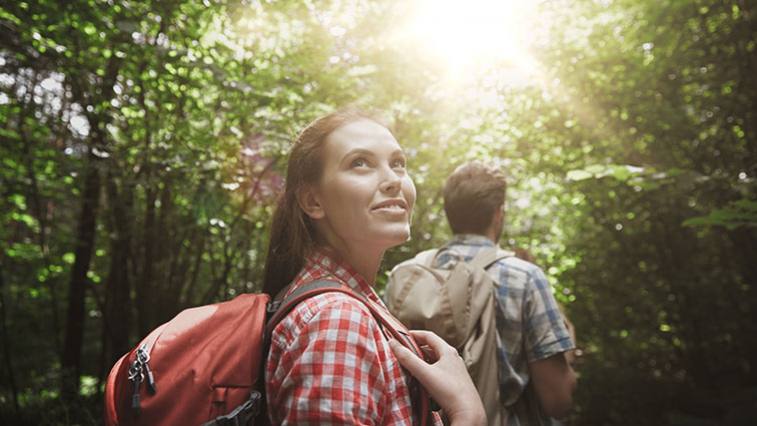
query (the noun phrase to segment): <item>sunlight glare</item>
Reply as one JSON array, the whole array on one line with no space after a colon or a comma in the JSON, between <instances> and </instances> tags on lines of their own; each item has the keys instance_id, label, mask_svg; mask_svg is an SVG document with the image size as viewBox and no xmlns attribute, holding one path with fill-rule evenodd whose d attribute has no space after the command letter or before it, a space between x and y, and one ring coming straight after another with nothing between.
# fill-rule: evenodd
<instances>
[{"instance_id":1,"label":"sunlight glare","mask_svg":"<svg viewBox=\"0 0 757 426\"><path fill-rule=\"evenodd\" d=\"M416 42L422 49L437 58L446 68L450 78L455 79L463 78L473 72L494 66L504 67L525 77L536 72L537 65L528 48L536 30L536 12L539 2L532 0L418 0L416 9L409 21L406 35Z\"/></svg>"}]
</instances>

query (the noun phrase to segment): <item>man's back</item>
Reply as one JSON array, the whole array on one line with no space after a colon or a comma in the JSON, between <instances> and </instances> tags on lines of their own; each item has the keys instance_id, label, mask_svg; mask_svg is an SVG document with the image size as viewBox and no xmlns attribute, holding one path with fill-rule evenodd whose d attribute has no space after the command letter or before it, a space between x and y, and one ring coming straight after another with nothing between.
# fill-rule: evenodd
<instances>
[{"instance_id":1,"label":"man's back","mask_svg":"<svg viewBox=\"0 0 757 426\"><path fill-rule=\"evenodd\" d=\"M496 306L495 312L498 335L498 361L501 398L510 411L509 425L546 424L546 418L538 408L538 403L527 389L532 378L529 364L549 358L575 348L565 325L549 284L541 269L533 264L514 257L508 257L498 261L487 270L495 282ZM441 268L451 268L459 261L469 261L482 249L495 246L491 239L480 235L463 234L456 236L439 251L434 266Z\"/></svg>"},{"instance_id":2,"label":"man's back","mask_svg":"<svg viewBox=\"0 0 757 426\"><path fill-rule=\"evenodd\" d=\"M565 416L572 406L572 395L576 385L576 375L566 360L565 352L573 349L574 345L545 276L541 269L529 262L511 257L499 261L486 270L495 282L495 325L497 329L497 360L500 398L508 411L508 426L541 425L552 423L546 416L559 417ZM484 248L495 246L505 227L505 205L507 182L500 166L493 166L474 161L459 166L448 176L443 187L444 209L450 228L455 236L438 254L435 267L451 267L458 260L469 260Z\"/></svg>"}]
</instances>

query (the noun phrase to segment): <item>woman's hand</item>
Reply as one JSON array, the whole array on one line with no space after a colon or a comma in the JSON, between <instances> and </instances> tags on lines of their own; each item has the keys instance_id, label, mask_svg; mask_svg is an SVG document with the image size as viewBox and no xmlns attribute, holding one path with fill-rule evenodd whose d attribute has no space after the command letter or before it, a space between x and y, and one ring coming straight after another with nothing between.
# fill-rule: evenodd
<instances>
[{"instance_id":1,"label":"woman's hand","mask_svg":"<svg viewBox=\"0 0 757 426\"><path fill-rule=\"evenodd\" d=\"M429 364L393 339L389 343L395 355L403 367L416 377L434 399L442 408L450 420L453 426L466 425L481 426L486 425L486 416L483 405L476 389L468 374L464 362L455 349L434 333L426 331L415 330L410 332L417 342L432 360Z\"/></svg>"}]
</instances>

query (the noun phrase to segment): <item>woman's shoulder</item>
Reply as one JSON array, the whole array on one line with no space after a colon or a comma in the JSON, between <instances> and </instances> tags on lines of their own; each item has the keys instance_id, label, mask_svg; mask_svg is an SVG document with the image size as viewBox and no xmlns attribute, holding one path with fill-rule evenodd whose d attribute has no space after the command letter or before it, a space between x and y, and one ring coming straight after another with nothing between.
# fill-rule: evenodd
<instances>
[{"instance_id":1,"label":"woman's shoulder","mask_svg":"<svg viewBox=\"0 0 757 426\"><path fill-rule=\"evenodd\" d=\"M370 311L366 305L358 299L345 293L333 291L320 294L312 297L299 304L293 311L306 317L310 317L327 315L348 316L358 313L366 315L372 318Z\"/></svg>"},{"instance_id":2,"label":"woman's shoulder","mask_svg":"<svg viewBox=\"0 0 757 426\"><path fill-rule=\"evenodd\" d=\"M378 329L378 324L369 310L363 302L349 295L339 292L327 292L309 298L295 306L281 321L274 329L272 338L282 344L286 344L304 333L313 334L338 329L348 330L365 328L366 334Z\"/></svg>"}]
</instances>

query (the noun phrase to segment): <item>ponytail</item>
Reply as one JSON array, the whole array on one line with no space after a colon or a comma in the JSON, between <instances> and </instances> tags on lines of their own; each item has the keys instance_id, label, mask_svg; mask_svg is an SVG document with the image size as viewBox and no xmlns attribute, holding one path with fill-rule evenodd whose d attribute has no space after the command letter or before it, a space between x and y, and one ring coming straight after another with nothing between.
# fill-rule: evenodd
<instances>
[{"instance_id":1,"label":"ponytail","mask_svg":"<svg viewBox=\"0 0 757 426\"><path fill-rule=\"evenodd\" d=\"M312 237L312 225L298 204L295 192L285 192L278 201L276 210L273 216L267 257L265 265L263 291L273 297L293 280L298 271L303 267L305 257L314 245Z\"/></svg>"}]
</instances>

